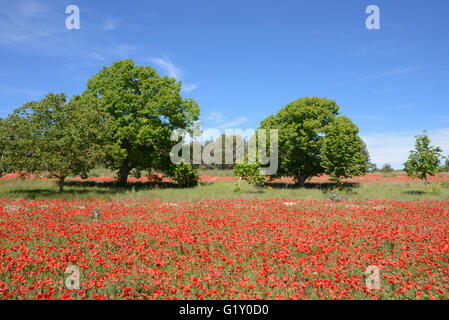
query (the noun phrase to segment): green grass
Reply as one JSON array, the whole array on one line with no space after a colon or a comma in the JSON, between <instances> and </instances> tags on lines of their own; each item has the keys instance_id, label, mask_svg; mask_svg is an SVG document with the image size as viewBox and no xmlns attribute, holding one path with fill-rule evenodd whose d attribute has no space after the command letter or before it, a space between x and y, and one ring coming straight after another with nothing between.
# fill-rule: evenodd
<instances>
[{"instance_id":1,"label":"green grass","mask_svg":"<svg viewBox=\"0 0 449 320\"><path fill-rule=\"evenodd\" d=\"M328 199L326 188L319 189L320 184L312 185L307 188L301 188L279 185L270 189L253 187L243 182L240 192L233 192L234 182L224 181L206 182L194 188L179 188L170 184L157 185L149 183L131 184L124 188L111 183L73 182L68 182L63 193L58 193L58 188L55 180L0 180L0 198L15 199L52 199L56 198L69 199L82 199L91 198L114 199L126 198L135 199L157 199L171 201L177 201L211 199L250 199L254 198L261 199L279 198L290 199ZM417 182L375 182L371 183L364 183L348 191L341 193L340 197L344 200L353 200L380 199L409 201L414 200L449 200L449 189L441 189L439 194L433 195L425 193L424 184Z\"/></svg>"},{"instance_id":2,"label":"green grass","mask_svg":"<svg viewBox=\"0 0 449 320\"><path fill-rule=\"evenodd\" d=\"M202 174L213 176L227 177L234 176L233 174L233 170L227 170L209 169L205 169L201 168L197 170L198 175L204 175Z\"/></svg>"}]
</instances>

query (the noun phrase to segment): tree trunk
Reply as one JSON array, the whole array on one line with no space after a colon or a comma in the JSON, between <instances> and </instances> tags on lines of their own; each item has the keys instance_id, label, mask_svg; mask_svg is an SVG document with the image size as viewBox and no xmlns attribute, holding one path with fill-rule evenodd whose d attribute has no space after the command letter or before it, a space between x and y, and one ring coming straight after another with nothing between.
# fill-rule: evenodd
<instances>
[{"instance_id":1,"label":"tree trunk","mask_svg":"<svg viewBox=\"0 0 449 320\"><path fill-rule=\"evenodd\" d=\"M59 193L62 193L63 192L64 184L65 177L60 177L59 180L59 184L58 182L59 186Z\"/></svg>"},{"instance_id":2,"label":"tree trunk","mask_svg":"<svg viewBox=\"0 0 449 320\"><path fill-rule=\"evenodd\" d=\"M429 187L429 182L427 176L427 174L424 178L425 182L425 184L427 192L429 192L430 186Z\"/></svg>"},{"instance_id":3,"label":"tree trunk","mask_svg":"<svg viewBox=\"0 0 449 320\"><path fill-rule=\"evenodd\" d=\"M120 169L120 185L125 186L127 183L128 176L130 171L129 165L129 161L127 158L123 163L121 168Z\"/></svg>"},{"instance_id":4,"label":"tree trunk","mask_svg":"<svg viewBox=\"0 0 449 320\"><path fill-rule=\"evenodd\" d=\"M305 176L300 175L302 176L298 176L295 178L298 183L299 183L300 187L304 187L305 183L305 182L307 179L307 177Z\"/></svg>"}]
</instances>

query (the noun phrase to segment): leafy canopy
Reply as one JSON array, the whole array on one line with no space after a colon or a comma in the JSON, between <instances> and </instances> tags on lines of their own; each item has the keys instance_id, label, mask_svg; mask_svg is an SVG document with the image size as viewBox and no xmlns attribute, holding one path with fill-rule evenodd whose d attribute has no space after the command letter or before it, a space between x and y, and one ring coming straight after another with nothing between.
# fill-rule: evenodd
<instances>
[{"instance_id":1,"label":"leafy canopy","mask_svg":"<svg viewBox=\"0 0 449 320\"><path fill-rule=\"evenodd\" d=\"M266 129L268 133L270 129L278 129L279 141L279 167L277 176L293 176L299 182L303 184L307 178L320 174L324 172L321 162L321 158L320 154L326 127L333 121L338 114L339 108L335 101L322 98L312 97L310 98L306 97L297 100L288 104L275 115L270 116L261 122L261 128Z\"/></svg>"},{"instance_id":2,"label":"leafy canopy","mask_svg":"<svg viewBox=\"0 0 449 320\"><path fill-rule=\"evenodd\" d=\"M259 186L264 184L267 176L261 175L260 170L261 166L259 162L253 163L248 163L248 157L245 157L244 160L234 166L233 172L234 176L240 177L239 183L240 185L240 180L246 180L250 185Z\"/></svg>"},{"instance_id":3,"label":"leafy canopy","mask_svg":"<svg viewBox=\"0 0 449 320\"><path fill-rule=\"evenodd\" d=\"M353 176L359 176L366 173L366 157L363 152L363 146L362 141L358 136L359 129L352 122L348 117L339 117L327 126L326 133L321 149L321 163L324 169L324 172L330 176L331 180L339 182L343 178L349 178Z\"/></svg>"},{"instance_id":4,"label":"leafy canopy","mask_svg":"<svg viewBox=\"0 0 449 320\"><path fill-rule=\"evenodd\" d=\"M120 170L121 183L126 183L129 171L134 168L153 170L173 175L175 165L170 162L170 151L177 141L170 141L171 132L177 129L183 129L189 131L199 116L199 107L193 99L185 99L180 95L181 83L172 78L160 77L152 67L146 66L135 66L132 60L115 61L110 67L104 68L89 80L84 95L95 97L101 101L102 110L112 118L112 125L107 137L108 153L106 165L111 168Z\"/></svg>"},{"instance_id":5,"label":"leafy canopy","mask_svg":"<svg viewBox=\"0 0 449 320\"><path fill-rule=\"evenodd\" d=\"M441 159L442 159L442 149L439 147L435 147L431 145L431 141L425 130L424 133L415 137L416 138L415 145L415 149L410 151L408 159L404 164L404 170L406 171L407 175L413 178L418 178L425 181L427 188L428 186L428 182L427 175L433 176L439 172Z\"/></svg>"},{"instance_id":6,"label":"leafy canopy","mask_svg":"<svg viewBox=\"0 0 449 320\"><path fill-rule=\"evenodd\" d=\"M87 97L74 96L67 104L65 94L56 94L50 93L41 100L27 103L22 107L17 109L6 119L2 123L0 136L2 140L0 144L4 146L3 161L4 166L16 171L35 172L47 172L60 180L60 191L62 191L65 177L81 174L86 174L104 155L102 144L102 140L108 125L108 119L98 111L98 101Z\"/></svg>"}]
</instances>

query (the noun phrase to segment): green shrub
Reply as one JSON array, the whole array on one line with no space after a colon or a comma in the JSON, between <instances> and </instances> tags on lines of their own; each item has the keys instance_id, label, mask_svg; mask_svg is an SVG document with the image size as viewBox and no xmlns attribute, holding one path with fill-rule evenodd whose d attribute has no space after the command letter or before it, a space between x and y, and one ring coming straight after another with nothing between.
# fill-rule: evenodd
<instances>
[{"instance_id":1,"label":"green shrub","mask_svg":"<svg viewBox=\"0 0 449 320\"><path fill-rule=\"evenodd\" d=\"M380 171L385 174L391 173L395 171L394 170L391 165L387 163L388 164L386 164L382 167Z\"/></svg>"},{"instance_id":2,"label":"green shrub","mask_svg":"<svg viewBox=\"0 0 449 320\"><path fill-rule=\"evenodd\" d=\"M426 190L427 193L433 195L438 195L441 191L442 187L442 183L441 182L439 183L429 185L427 189Z\"/></svg>"},{"instance_id":3,"label":"green shrub","mask_svg":"<svg viewBox=\"0 0 449 320\"><path fill-rule=\"evenodd\" d=\"M198 184L198 176L195 170L192 165L188 163L180 162L181 163L177 164L175 169L174 170L173 180L181 187L190 187L197 186Z\"/></svg>"},{"instance_id":4,"label":"green shrub","mask_svg":"<svg viewBox=\"0 0 449 320\"><path fill-rule=\"evenodd\" d=\"M234 175L238 177L242 180L243 180L247 181L250 185L257 186L263 186L265 182L266 178L266 176L262 175L260 172L260 164L258 163L253 164L245 163L239 163L241 164L237 164L234 168Z\"/></svg>"},{"instance_id":5,"label":"green shrub","mask_svg":"<svg viewBox=\"0 0 449 320\"><path fill-rule=\"evenodd\" d=\"M441 181L440 184L441 184L441 188L444 189L449 189L449 181Z\"/></svg>"},{"instance_id":6,"label":"green shrub","mask_svg":"<svg viewBox=\"0 0 449 320\"><path fill-rule=\"evenodd\" d=\"M142 171L138 168L134 168L130 171L129 175L138 179L141 178L142 175Z\"/></svg>"},{"instance_id":7,"label":"green shrub","mask_svg":"<svg viewBox=\"0 0 449 320\"><path fill-rule=\"evenodd\" d=\"M327 195L330 200L336 202L341 202L342 200L341 196L340 195L336 190L330 189L329 191L328 189Z\"/></svg>"}]
</instances>

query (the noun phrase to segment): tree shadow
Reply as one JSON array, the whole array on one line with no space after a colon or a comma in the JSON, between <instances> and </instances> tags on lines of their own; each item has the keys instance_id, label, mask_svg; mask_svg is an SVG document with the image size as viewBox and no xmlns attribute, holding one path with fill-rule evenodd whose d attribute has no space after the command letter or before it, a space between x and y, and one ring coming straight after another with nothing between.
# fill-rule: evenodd
<instances>
[{"instance_id":1,"label":"tree shadow","mask_svg":"<svg viewBox=\"0 0 449 320\"><path fill-rule=\"evenodd\" d=\"M143 182L139 181L135 182L128 182L128 184L124 186L115 181L103 181L81 180L69 180L64 183L64 191L60 194L57 189L33 188L35 189L17 189L9 191L9 193L17 197L29 199L33 200L43 198L70 198L79 195L88 195L89 193L93 193L105 196L130 191L142 191L154 189L184 188L172 182L157 182L147 181Z\"/></svg>"},{"instance_id":2,"label":"tree shadow","mask_svg":"<svg viewBox=\"0 0 449 320\"><path fill-rule=\"evenodd\" d=\"M424 191L405 191L402 193L413 195L423 195L427 193Z\"/></svg>"},{"instance_id":3,"label":"tree shadow","mask_svg":"<svg viewBox=\"0 0 449 320\"><path fill-rule=\"evenodd\" d=\"M176 184L172 182L149 181L141 182L143 181L129 182L125 185L121 185L118 181L103 181L81 180L72 180L66 182L64 186L73 187L81 187L79 188L88 187L93 188L108 189L116 191L126 191L133 190L137 191L158 188L182 188Z\"/></svg>"},{"instance_id":4,"label":"tree shadow","mask_svg":"<svg viewBox=\"0 0 449 320\"><path fill-rule=\"evenodd\" d=\"M267 182L267 186L278 189L299 189L303 188L308 189L317 189L327 191L335 188L336 184L335 182L309 182L305 183L302 187L297 183L289 183L271 182ZM343 188L358 188L360 187L360 183L356 182L344 182L343 184Z\"/></svg>"},{"instance_id":5,"label":"tree shadow","mask_svg":"<svg viewBox=\"0 0 449 320\"><path fill-rule=\"evenodd\" d=\"M46 189L19 189L15 190L12 190L8 192L18 197L29 199L31 200L45 198L51 198L72 197L75 195L79 195L91 193L91 190L87 189L81 190L66 190L62 193L60 193L56 190ZM101 194L106 194L108 193L105 189L95 192Z\"/></svg>"}]
</instances>

